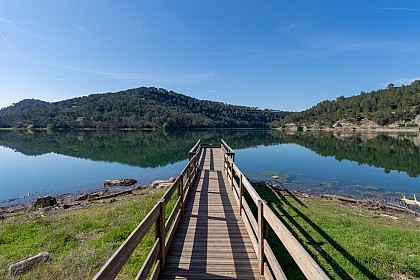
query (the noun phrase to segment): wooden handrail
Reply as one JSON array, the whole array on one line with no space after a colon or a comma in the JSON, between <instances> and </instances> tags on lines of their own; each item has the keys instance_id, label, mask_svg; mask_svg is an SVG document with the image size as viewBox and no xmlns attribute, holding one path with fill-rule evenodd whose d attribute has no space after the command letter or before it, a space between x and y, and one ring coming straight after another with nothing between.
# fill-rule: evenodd
<instances>
[{"instance_id":1,"label":"wooden handrail","mask_svg":"<svg viewBox=\"0 0 420 280\"><path fill-rule=\"evenodd\" d=\"M232 159L234 162L235 153L233 149L222 139L221 140L221 147L225 154L226 155Z\"/></svg>"},{"instance_id":2,"label":"wooden handrail","mask_svg":"<svg viewBox=\"0 0 420 280\"><path fill-rule=\"evenodd\" d=\"M193 156L197 154L201 148L202 141L200 138L189 152L189 160L191 160Z\"/></svg>"},{"instance_id":3,"label":"wooden handrail","mask_svg":"<svg viewBox=\"0 0 420 280\"><path fill-rule=\"evenodd\" d=\"M224 154L224 169L229 180L243 220L249 235L259 262L259 268L261 273L267 279L287 279L278 261L275 257L267 238L268 228L271 228L278 237L294 260L304 275L309 279L330 279L312 257L292 234L261 197L252 185L234 162L234 151L228 146L224 140L221 140L221 144ZM252 213L251 208L244 196L244 191L246 191L257 209L257 217Z\"/></svg>"},{"instance_id":4,"label":"wooden handrail","mask_svg":"<svg viewBox=\"0 0 420 280\"><path fill-rule=\"evenodd\" d=\"M162 198L153 208L100 270L93 279L114 279L134 251L138 245L154 225L156 230L154 245L136 277L136 279L147 279L148 275L151 274L149 279L157 279L160 273L164 269L166 254L170 246L181 217L183 214L186 197L196 177L198 168L198 158L200 150L201 140L199 140L189 154L190 158L189 162L173 183L165 193ZM178 196L176 203L167 220L165 219L166 207L167 203L175 194ZM150 269L154 266L154 270L150 273Z\"/></svg>"}]
</instances>

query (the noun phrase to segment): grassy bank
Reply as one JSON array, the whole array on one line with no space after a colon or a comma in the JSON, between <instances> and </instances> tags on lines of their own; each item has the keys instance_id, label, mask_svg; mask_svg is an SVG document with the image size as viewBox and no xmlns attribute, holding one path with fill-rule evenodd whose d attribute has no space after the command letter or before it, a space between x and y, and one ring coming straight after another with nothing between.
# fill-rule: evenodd
<instances>
[{"instance_id":1,"label":"grassy bank","mask_svg":"<svg viewBox=\"0 0 420 280\"><path fill-rule=\"evenodd\" d=\"M312 198L290 197L266 187L256 187L259 192L303 245L314 257L332 279L420 279L420 274L420 221L412 215L374 211L358 205ZM5 219L0 221L0 279L11 279L7 270L9 265L47 250L51 257L50 261L18 279L91 279L100 268L162 196L165 190L148 189L143 191L137 191L132 195L118 197L116 201L105 200L101 202L89 203L65 210L33 211L5 214ZM142 242L120 274L119 279L133 279L141 265L153 243L153 230ZM290 279L305 279L298 273L295 265L271 232L269 238L277 256ZM167 212L171 210L171 200Z\"/></svg>"},{"instance_id":2,"label":"grassy bank","mask_svg":"<svg viewBox=\"0 0 420 280\"><path fill-rule=\"evenodd\" d=\"M420 279L420 221L413 215L383 212L382 210L370 210L363 206L313 198L302 198L287 196L268 187L258 187L257 189L260 194L270 205L295 236L312 255L332 279ZM292 279L300 279L300 275L295 274L296 267L291 259L285 258L283 246L277 246L275 250L279 259L283 261L283 267ZM269 238L276 242L274 234L270 233Z\"/></svg>"},{"instance_id":3,"label":"grassy bank","mask_svg":"<svg viewBox=\"0 0 420 280\"><path fill-rule=\"evenodd\" d=\"M18 279L91 279L99 269L127 237L159 199L163 196L164 190L149 189L144 191L137 191L130 195L118 197L116 201L105 200L101 202L85 204L80 206L76 209L40 211L31 211L14 214L6 214L5 219L0 221L0 279L12 279L8 275L8 269L9 265L44 251L50 252L51 261ZM154 229L142 242L121 272L121 279L133 279L154 242Z\"/></svg>"}]
</instances>

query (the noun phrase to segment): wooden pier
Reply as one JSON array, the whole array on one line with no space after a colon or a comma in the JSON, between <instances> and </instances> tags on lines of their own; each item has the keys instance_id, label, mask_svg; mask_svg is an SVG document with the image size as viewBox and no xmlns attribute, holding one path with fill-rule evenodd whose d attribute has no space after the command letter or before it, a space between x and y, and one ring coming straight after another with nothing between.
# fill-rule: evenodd
<instances>
[{"instance_id":1,"label":"wooden pier","mask_svg":"<svg viewBox=\"0 0 420 280\"><path fill-rule=\"evenodd\" d=\"M287 279L272 250L268 238L268 231L270 227L276 234L305 276L309 279L328 279L328 277L302 246L293 236L258 194L234 162L235 152L222 140L217 144L204 144L200 139L189 153L190 161L162 198L96 275L94 279L114 279L141 240L155 225L155 244L135 279ZM177 200L169 216L165 212L167 203L175 195ZM249 198L245 199L245 192Z\"/></svg>"}]
</instances>

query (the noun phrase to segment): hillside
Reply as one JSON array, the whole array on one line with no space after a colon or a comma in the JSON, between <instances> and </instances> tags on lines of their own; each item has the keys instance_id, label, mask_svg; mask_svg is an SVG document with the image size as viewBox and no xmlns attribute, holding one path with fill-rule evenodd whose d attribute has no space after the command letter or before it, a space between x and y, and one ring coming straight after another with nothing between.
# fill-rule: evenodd
<instances>
[{"instance_id":1,"label":"hillside","mask_svg":"<svg viewBox=\"0 0 420 280\"><path fill-rule=\"evenodd\" d=\"M307 110L300 112L291 114L282 119L272 123L272 127L292 128L301 127L322 129L330 128L344 129L382 127L420 127L420 81L414 81L411 85L398 87L390 84L387 89L383 89L367 93L363 92L359 95L346 98L342 96L333 101L324 101Z\"/></svg>"},{"instance_id":2,"label":"hillside","mask_svg":"<svg viewBox=\"0 0 420 280\"><path fill-rule=\"evenodd\" d=\"M36 106L21 106L26 102L22 101L0 111L0 127L15 128L31 127L36 128L67 129L95 128L104 129L116 129L131 128L135 129L168 127L175 128L207 128L228 127L247 128L268 127L271 122L284 116L286 112L267 110L261 110L249 107L229 105L219 102L201 100L163 89L142 87L123 91L115 93L97 94L51 103L45 102Z\"/></svg>"},{"instance_id":3,"label":"hillside","mask_svg":"<svg viewBox=\"0 0 420 280\"><path fill-rule=\"evenodd\" d=\"M25 99L21 101L10 106L6 108L2 108L0 111L0 116L3 116L11 114L19 113L26 110L34 108L40 106L44 106L50 104L47 102L35 99Z\"/></svg>"}]
</instances>

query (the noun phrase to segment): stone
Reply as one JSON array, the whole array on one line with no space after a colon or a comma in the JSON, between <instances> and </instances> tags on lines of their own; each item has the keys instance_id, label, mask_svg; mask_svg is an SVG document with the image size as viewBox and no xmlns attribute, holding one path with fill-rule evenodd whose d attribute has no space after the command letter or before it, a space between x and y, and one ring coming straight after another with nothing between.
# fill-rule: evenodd
<instances>
[{"instance_id":1,"label":"stone","mask_svg":"<svg viewBox=\"0 0 420 280\"><path fill-rule=\"evenodd\" d=\"M167 181L172 183L175 182L176 178L174 177L170 177Z\"/></svg>"},{"instance_id":2,"label":"stone","mask_svg":"<svg viewBox=\"0 0 420 280\"><path fill-rule=\"evenodd\" d=\"M113 186L131 186L137 183L138 182L134 179L128 178L124 178L126 179L112 180L105 180L104 183L104 188L110 187Z\"/></svg>"},{"instance_id":3,"label":"stone","mask_svg":"<svg viewBox=\"0 0 420 280\"><path fill-rule=\"evenodd\" d=\"M9 273L11 276L15 276L23 274L40 265L48 261L49 257L49 253L47 252L42 252L37 255L21 261L17 263L13 264L9 266Z\"/></svg>"},{"instance_id":4,"label":"stone","mask_svg":"<svg viewBox=\"0 0 420 280\"><path fill-rule=\"evenodd\" d=\"M163 188L171 186L173 183L169 182L171 181L165 180L155 180L157 181L153 181L152 184L151 184L153 188Z\"/></svg>"},{"instance_id":5,"label":"stone","mask_svg":"<svg viewBox=\"0 0 420 280\"><path fill-rule=\"evenodd\" d=\"M55 206L57 203L57 199L51 196L45 196L43 197L38 197L33 203L33 208L37 209L38 208L43 208L51 206Z\"/></svg>"}]
</instances>

